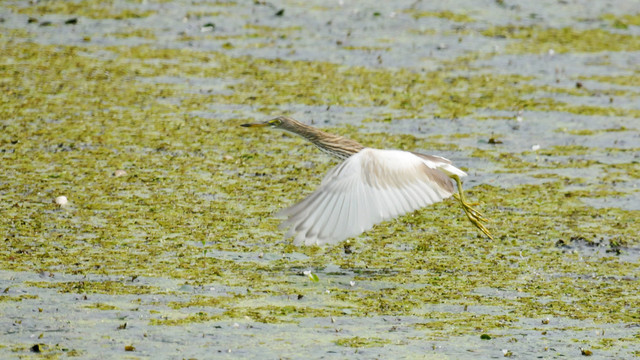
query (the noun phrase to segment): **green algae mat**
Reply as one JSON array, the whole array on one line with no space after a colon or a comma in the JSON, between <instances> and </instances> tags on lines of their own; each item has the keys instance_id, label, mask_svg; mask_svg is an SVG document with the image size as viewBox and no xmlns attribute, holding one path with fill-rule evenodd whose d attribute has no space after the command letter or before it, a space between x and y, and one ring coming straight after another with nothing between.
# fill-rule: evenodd
<instances>
[{"instance_id":1,"label":"green algae mat","mask_svg":"<svg viewBox=\"0 0 640 360\"><path fill-rule=\"evenodd\" d=\"M448 2L446 7L426 2L164 1L4 1L0 3L0 348L1 358L419 358L640 358L640 10L634 1L559 2L529 5L523 2ZM465 183L468 198L491 219L492 241L478 235L453 198L378 226L364 234L334 247L296 247L283 237L274 214L312 192L335 162L302 140L276 132L248 131L239 124L265 120L283 113L372 147L404 149L445 156L469 173Z\"/></svg>"}]
</instances>

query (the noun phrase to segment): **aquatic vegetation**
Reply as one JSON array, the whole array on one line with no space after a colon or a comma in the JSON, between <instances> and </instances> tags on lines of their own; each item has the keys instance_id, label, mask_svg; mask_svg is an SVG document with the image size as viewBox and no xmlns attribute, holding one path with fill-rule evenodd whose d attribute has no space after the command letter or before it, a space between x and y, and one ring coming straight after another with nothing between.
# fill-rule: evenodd
<instances>
[{"instance_id":1,"label":"aquatic vegetation","mask_svg":"<svg viewBox=\"0 0 640 360\"><path fill-rule=\"evenodd\" d=\"M627 29L631 26L640 26L640 13L635 14L625 14L621 16L617 16L613 14L604 14L600 17L604 20L610 23L614 28L623 29Z\"/></svg>"},{"instance_id":2,"label":"aquatic vegetation","mask_svg":"<svg viewBox=\"0 0 640 360\"><path fill-rule=\"evenodd\" d=\"M37 4L38 5L31 7L14 7L14 10L22 14L36 15L57 14L81 16L96 19L114 19L119 20L133 18L142 18L147 17L155 13L155 11L149 10L141 10L135 9L135 7L115 10L114 7L115 0L101 1L84 0L80 1L53 0Z\"/></svg>"},{"instance_id":3,"label":"aquatic vegetation","mask_svg":"<svg viewBox=\"0 0 640 360\"><path fill-rule=\"evenodd\" d=\"M636 51L640 49L640 36L612 32L602 29L594 29L580 30L569 27L559 28L545 28L538 26L493 26L482 32L483 36L519 40L508 44L507 50L514 53L545 53L552 49L555 53L578 52L625 51Z\"/></svg>"},{"instance_id":4,"label":"aquatic vegetation","mask_svg":"<svg viewBox=\"0 0 640 360\"><path fill-rule=\"evenodd\" d=\"M415 10L409 11L406 12L411 14L413 18L418 19L425 17L433 17L445 19L450 20L456 22L465 23L474 22L475 20L467 14L459 13L455 13L447 10L443 11L417 11Z\"/></svg>"},{"instance_id":5,"label":"aquatic vegetation","mask_svg":"<svg viewBox=\"0 0 640 360\"><path fill-rule=\"evenodd\" d=\"M355 336L350 338L343 338L336 341L336 345L345 346L357 348L366 347L372 347L383 346L390 343L391 341L387 339L379 338L372 338L374 337L367 338Z\"/></svg>"},{"instance_id":6,"label":"aquatic vegetation","mask_svg":"<svg viewBox=\"0 0 640 360\"><path fill-rule=\"evenodd\" d=\"M36 334L41 325L73 330L101 320L108 332L86 335L98 343L145 352L145 342L186 331L191 339L235 341L233 349L267 340L282 345L292 333L305 347L328 346L338 350L411 348L430 340L436 346L461 341L473 348L481 341L503 347L511 338L572 346L612 355L637 354L638 339L628 327L638 323L638 211L621 201L637 197L637 109L614 102L589 103L589 96L602 95L586 86L574 87L575 80L613 85L601 94L620 97L630 105L637 96L637 68L573 77L570 85L541 81L537 75L506 74L477 66L479 60L491 62L494 52L469 51L425 67L405 68L355 66L286 55L305 27L271 21L248 23L236 32L175 33L176 47L159 46L158 30L132 23L111 34L109 46L88 38L73 45L35 41L40 28L0 29L0 158L3 174L0 184L0 268L4 285L0 299L7 326ZM284 112L297 112L308 121L371 146L453 154L469 170L468 195L491 219L495 242L477 236L453 201L447 201L383 224L341 246L298 248L283 240L274 213L311 192L334 163L297 138L266 132L247 132L237 125ZM638 51L638 37L623 29L516 25L491 27L475 35L506 42L511 54ZM135 21L156 15L158 10L135 1L119 7L115 2L49 1L7 6L22 17L55 14ZM88 351L61 343L49 332L31 343L13 342L2 348L22 356L36 350L45 356L85 356ZM179 10L179 18L212 16L231 17L240 5L231 2ZM467 14L419 11L404 14L483 26L472 11ZM341 54L397 51L388 41L373 45L336 46ZM150 43L136 46L117 44L131 35ZM439 32L412 29L410 36L438 36ZM612 55L593 66L624 63ZM188 43L220 44L204 51ZM634 15L619 17L622 23L635 26ZM405 126L406 134L390 132L396 124ZM589 206L585 199L604 201L600 208ZM65 195L64 206L54 200Z\"/></svg>"}]
</instances>

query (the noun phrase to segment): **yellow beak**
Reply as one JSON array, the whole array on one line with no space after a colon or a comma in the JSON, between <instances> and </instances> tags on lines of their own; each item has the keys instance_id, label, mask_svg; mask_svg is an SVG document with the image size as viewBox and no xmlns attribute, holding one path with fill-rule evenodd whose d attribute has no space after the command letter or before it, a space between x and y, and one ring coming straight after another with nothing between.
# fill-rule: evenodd
<instances>
[{"instance_id":1,"label":"yellow beak","mask_svg":"<svg viewBox=\"0 0 640 360\"><path fill-rule=\"evenodd\" d=\"M269 125L267 121L266 123L255 123L243 124L240 126L245 127L264 127Z\"/></svg>"}]
</instances>

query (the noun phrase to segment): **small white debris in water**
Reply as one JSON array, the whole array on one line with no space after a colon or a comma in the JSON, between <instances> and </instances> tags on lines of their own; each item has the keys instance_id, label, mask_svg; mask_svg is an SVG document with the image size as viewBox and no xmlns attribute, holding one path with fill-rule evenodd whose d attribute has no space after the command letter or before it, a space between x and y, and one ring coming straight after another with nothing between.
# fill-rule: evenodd
<instances>
[{"instance_id":1,"label":"small white debris in water","mask_svg":"<svg viewBox=\"0 0 640 360\"><path fill-rule=\"evenodd\" d=\"M349 283L351 287L355 286L355 281L350 281L350 283Z\"/></svg>"},{"instance_id":2,"label":"small white debris in water","mask_svg":"<svg viewBox=\"0 0 640 360\"><path fill-rule=\"evenodd\" d=\"M55 198L55 203L60 206L65 206L68 202L68 200L66 196L59 196Z\"/></svg>"},{"instance_id":3,"label":"small white debris in water","mask_svg":"<svg viewBox=\"0 0 640 360\"><path fill-rule=\"evenodd\" d=\"M517 116L516 119L517 122L521 122L523 121L523 117L521 116Z\"/></svg>"},{"instance_id":4,"label":"small white debris in water","mask_svg":"<svg viewBox=\"0 0 640 360\"><path fill-rule=\"evenodd\" d=\"M237 328L241 327L240 326L237 322L233 324L233 327Z\"/></svg>"},{"instance_id":5,"label":"small white debris in water","mask_svg":"<svg viewBox=\"0 0 640 360\"><path fill-rule=\"evenodd\" d=\"M550 49L549 48L548 53L549 56L553 56L555 53L556 52L552 49Z\"/></svg>"},{"instance_id":6,"label":"small white debris in water","mask_svg":"<svg viewBox=\"0 0 640 360\"><path fill-rule=\"evenodd\" d=\"M206 23L208 24L204 24L200 29L200 30L202 33L206 32L210 32L215 30L215 24L211 23Z\"/></svg>"},{"instance_id":7,"label":"small white debris in water","mask_svg":"<svg viewBox=\"0 0 640 360\"><path fill-rule=\"evenodd\" d=\"M542 147L538 144L536 144L531 147L532 151L536 151L540 149Z\"/></svg>"},{"instance_id":8,"label":"small white debris in water","mask_svg":"<svg viewBox=\"0 0 640 360\"><path fill-rule=\"evenodd\" d=\"M327 293L325 294L330 294L331 291L327 289L325 292Z\"/></svg>"},{"instance_id":9,"label":"small white debris in water","mask_svg":"<svg viewBox=\"0 0 640 360\"><path fill-rule=\"evenodd\" d=\"M127 174L125 170L119 169L117 170L113 173L114 178L115 177L119 177L124 176Z\"/></svg>"}]
</instances>

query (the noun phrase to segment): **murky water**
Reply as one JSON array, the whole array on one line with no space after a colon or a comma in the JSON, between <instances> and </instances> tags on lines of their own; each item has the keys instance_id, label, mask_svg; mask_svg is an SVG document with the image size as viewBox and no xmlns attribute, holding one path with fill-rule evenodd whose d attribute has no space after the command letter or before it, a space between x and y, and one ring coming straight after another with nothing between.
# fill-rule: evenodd
<instances>
[{"instance_id":1,"label":"murky water","mask_svg":"<svg viewBox=\"0 0 640 360\"><path fill-rule=\"evenodd\" d=\"M439 4L421 1L214 2L196 1L4 1L0 6L0 84L2 91L0 126L0 241L0 353L4 359L37 356L95 358L437 358L632 358L640 355L639 239L640 191L640 8L636 1L549 1L542 2L456 1ZM309 193L334 163L300 140L269 131L252 132L237 125L285 113L375 147L400 148L445 156L470 173L464 182L470 196L492 221L493 241L480 238L451 200L380 225L349 243L324 249L295 247L282 237L273 214ZM62 208L52 201L64 194L70 203Z\"/></svg>"}]
</instances>

